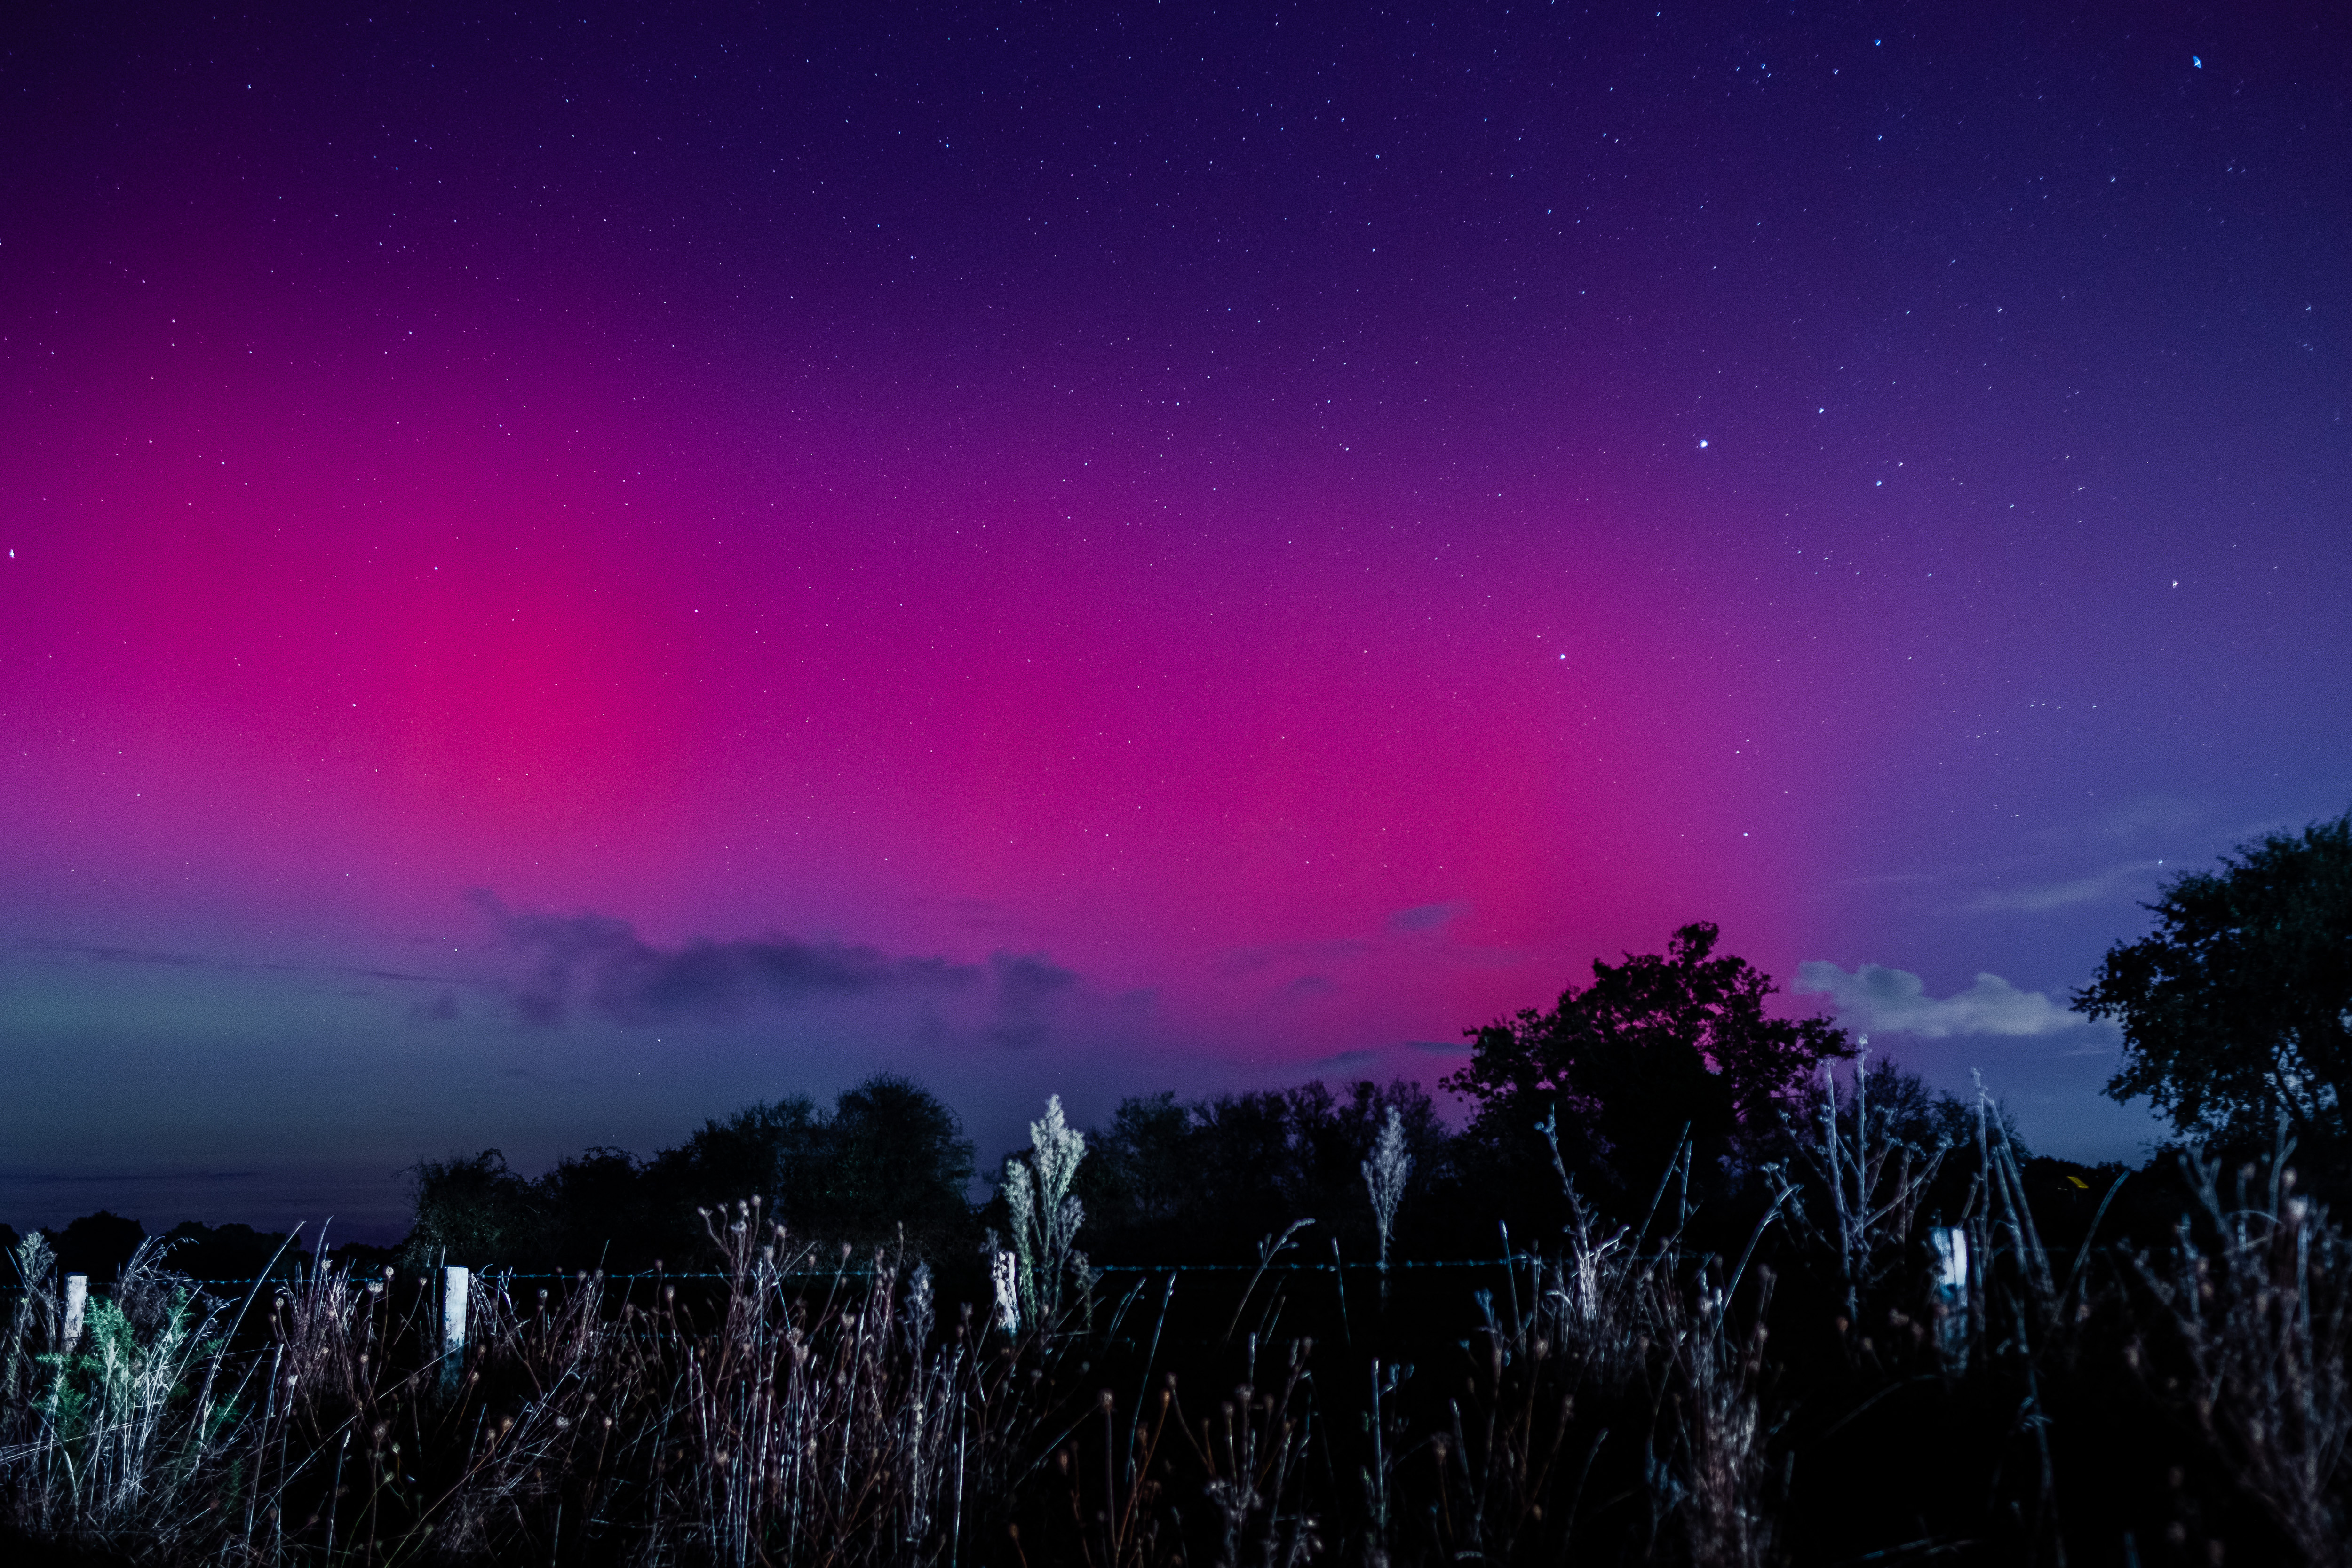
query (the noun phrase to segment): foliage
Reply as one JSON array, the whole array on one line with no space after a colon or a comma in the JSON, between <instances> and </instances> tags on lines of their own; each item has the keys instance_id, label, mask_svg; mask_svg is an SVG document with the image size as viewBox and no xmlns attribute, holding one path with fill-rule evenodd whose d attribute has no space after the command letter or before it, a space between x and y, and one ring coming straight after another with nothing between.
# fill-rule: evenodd
<instances>
[{"instance_id":1,"label":"foliage","mask_svg":"<svg viewBox=\"0 0 2352 1568\"><path fill-rule=\"evenodd\" d=\"M902 1226L909 1237L934 1248L961 1237L971 1225L967 1189L972 1175L972 1149L951 1109L919 1085L899 1074L877 1074L840 1094L829 1114L803 1096L750 1106L724 1121L708 1121L677 1148L662 1152L648 1163L646 1182L652 1203L667 1219L679 1251L692 1243L678 1231L693 1208L723 1205L752 1193L769 1199L771 1216L802 1237L866 1247L895 1239Z\"/></svg>"},{"instance_id":2,"label":"foliage","mask_svg":"<svg viewBox=\"0 0 2352 1568\"><path fill-rule=\"evenodd\" d=\"M795 1096L746 1106L724 1119L709 1120L681 1144L658 1152L649 1163L648 1178L671 1208L725 1205L751 1194L766 1197L777 1217L802 1224L823 1206L826 1180L824 1169L831 1128L824 1111L807 1096Z\"/></svg>"},{"instance_id":3,"label":"foliage","mask_svg":"<svg viewBox=\"0 0 2352 1568\"><path fill-rule=\"evenodd\" d=\"M213 1226L187 1220L160 1237L160 1258L175 1274L214 1281L293 1278L310 1260L291 1234L263 1232L239 1222Z\"/></svg>"},{"instance_id":4,"label":"foliage","mask_svg":"<svg viewBox=\"0 0 2352 1568\"><path fill-rule=\"evenodd\" d=\"M102 1209L77 1218L48 1237L62 1274L84 1274L93 1280L113 1279L147 1238L142 1223Z\"/></svg>"},{"instance_id":5,"label":"foliage","mask_svg":"<svg viewBox=\"0 0 2352 1568\"><path fill-rule=\"evenodd\" d=\"M758 1103L705 1123L679 1144L642 1163L625 1150L600 1146L562 1161L537 1180L512 1171L499 1150L421 1162L414 1170L416 1222L401 1258L411 1268L443 1261L481 1267L639 1269L692 1254L702 1243L699 1214L757 1194L770 1215L801 1238L865 1247L902 1238L933 1252L959 1246L971 1231L972 1152L953 1112L928 1090L898 1075L880 1073L843 1092L829 1113L804 1096Z\"/></svg>"},{"instance_id":6,"label":"foliage","mask_svg":"<svg viewBox=\"0 0 2352 1568\"><path fill-rule=\"evenodd\" d=\"M1185 1103L1165 1093L1123 1100L1108 1125L1089 1131L1090 1158L1076 1188L1087 1205L1097 1256L1115 1259L1246 1256L1262 1235L1308 1219L1358 1257L1379 1250L1376 1215L1367 1204L1362 1167L1373 1155L1392 1112L1419 1191L1443 1185L1453 1179L1453 1142L1426 1089L1402 1078L1385 1085L1361 1079L1335 1088L1317 1079L1290 1089L1214 1096ZM1414 1209L1402 1210L1405 1234L1413 1234Z\"/></svg>"},{"instance_id":7,"label":"foliage","mask_svg":"<svg viewBox=\"0 0 2352 1568\"><path fill-rule=\"evenodd\" d=\"M2184 1135L2242 1141L2264 1140L2283 1117L2301 1138L2344 1142L2352 1081L2352 813L2294 834L2270 834L2222 858L2222 870L2181 875L2148 908L2157 918L2155 934L2109 949L2092 983L2073 998L2077 1009L2120 1025L2126 1051L2106 1092L2120 1100L2146 1094Z\"/></svg>"},{"instance_id":8,"label":"foliage","mask_svg":"<svg viewBox=\"0 0 2352 1568\"><path fill-rule=\"evenodd\" d=\"M26 1240L0 1366L0 1546L171 1564L469 1563L1157 1568L1190 1563L1646 1563L1690 1567L1811 1562L2341 1562L2352 1426L2345 1236L2274 1162L2225 1210L2191 1158L2194 1218L2153 1250L2050 1252L2000 1118L1982 1102L1967 1111L1875 1064L1791 1109L1781 1187L1731 1250L1605 1218L1557 1181L1569 1226L1537 1254L1402 1273L1384 1310L1328 1268L1208 1271L1101 1291L1090 1321L1036 1298L1003 1334L905 1250L849 1260L796 1239L747 1199L703 1218L715 1282L583 1275L547 1289L492 1272L474 1280L464 1364L440 1375L437 1300L420 1279L326 1265L263 1292L247 1316L164 1272L152 1246L90 1301L79 1342L66 1343L47 1238ZM1076 1244L1075 1187L1099 1153L1050 1108L1031 1132L1033 1277L1078 1278L1035 1258ZM1412 1113L1372 1099L1342 1194L1369 1233L1366 1173L1412 1158ZM1290 1180L1313 1175L1313 1138L1359 1125L1329 1092L1279 1103ZM1156 1126L1213 1150L1218 1109L1146 1101L1125 1127ZM1930 1226L1965 1236L1965 1279L1938 1280ZM1960 1196L1939 1220L1926 1197L1955 1177ZM491 1191L510 1171L473 1161Z\"/></svg>"},{"instance_id":9,"label":"foliage","mask_svg":"<svg viewBox=\"0 0 2352 1568\"><path fill-rule=\"evenodd\" d=\"M1702 921L1678 929L1665 955L1630 955L1619 965L1595 960L1592 984L1580 991L1571 984L1549 1013L1532 1009L1468 1032L1474 1047L1470 1063L1444 1082L1477 1103L1474 1131L1507 1149L1529 1150L1538 1124L1552 1124L1569 1168L1591 1180L1620 1213L1637 1205L1687 1139L1696 1178L1717 1186L1742 1131L1774 1129L1783 1103L1823 1062L1853 1054L1844 1033L1825 1017L1784 1020L1769 1016L1765 1005L1777 989L1762 973L1737 956L1715 954L1719 928Z\"/></svg>"},{"instance_id":10,"label":"foliage","mask_svg":"<svg viewBox=\"0 0 2352 1568\"><path fill-rule=\"evenodd\" d=\"M542 1195L533 1183L509 1168L501 1151L490 1148L475 1154L421 1161L413 1170L416 1222L403 1249L404 1264L418 1270L452 1263L474 1268L532 1258L543 1232Z\"/></svg>"},{"instance_id":11,"label":"foliage","mask_svg":"<svg viewBox=\"0 0 2352 1568\"><path fill-rule=\"evenodd\" d=\"M961 1123L945 1103L905 1076L881 1073L838 1096L827 1142L823 1206L801 1222L804 1229L831 1238L870 1245L892 1238L903 1226L908 1236L936 1244L968 1228L971 1211L967 1194L974 1172L973 1145L962 1136Z\"/></svg>"}]
</instances>

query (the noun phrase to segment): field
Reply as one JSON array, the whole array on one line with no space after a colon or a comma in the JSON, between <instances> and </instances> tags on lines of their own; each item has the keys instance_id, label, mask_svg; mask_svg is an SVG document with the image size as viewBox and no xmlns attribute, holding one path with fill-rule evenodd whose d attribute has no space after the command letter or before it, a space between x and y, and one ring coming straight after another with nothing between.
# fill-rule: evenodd
<instances>
[{"instance_id":1,"label":"field","mask_svg":"<svg viewBox=\"0 0 2352 1568\"><path fill-rule=\"evenodd\" d=\"M2343 1237L2275 1157L2216 1174L2193 1157L2178 1164L2179 1227L2154 1241L2100 1238L2108 1191L2074 1246L2049 1245L1997 1118L1954 1149L1917 1149L1864 1106L1832 1098L1789 1163L1765 1173L1734 1227L1687 1210L1688 1168L1669 1167L1640 1223L1604 1222L1568 1187L1559 1234L1475 1256L1323 1260L1297 1226L1225 1267L1091 1266L1069 1193L1082 1145L1051 1116L1007 1194L1011 1236L984 1259L800 1243L752 1200L707 1214L705 1257L692 1272L475 1276L460 1349L445 1353L436 1272L329 1264L240 1292L182 1280L150 1248L92 1303L68 1346L46 1242L25 1241L0 1381L0 1506L20 1548L121 1562L249 1563L509 1563L1128 1565L1837 1563L2168 1563L2344 1562L2347 1258ZM1395 1142L1365 1159L1365 1197L1387 1242L1382 1181L1403 1174ZM1936 1182L1967 1194L1949 1226L1922 1206Z\"/></svg>"}]
</instances>

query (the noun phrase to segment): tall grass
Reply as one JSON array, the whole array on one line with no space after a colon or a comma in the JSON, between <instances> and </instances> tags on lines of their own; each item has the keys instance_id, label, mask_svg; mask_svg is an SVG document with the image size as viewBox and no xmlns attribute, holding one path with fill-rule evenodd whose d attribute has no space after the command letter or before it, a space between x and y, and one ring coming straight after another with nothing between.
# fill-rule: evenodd
<instances>
[{"instance_id":1,"label":"tall grass","mask_svg":"<svg viewBox=\"0 0 2352 1568\"><path fill-rule=\"evenodd\" d=\"M1085 1147L1052 1109L1037 1127L1013 1245L995 1256L998 1300L943 1303L932 1261L899 1248L855 1257L796 1239L750 1200L704 1216L716 1279L478 1278L463 1360L442 1358L436 1296L417 1276L327 1268L232 1299L213 1298L143 1250L66 1344L53 1258L37 1236L11 1260L22 1284L0 1346L0 1519L18 1535L157 1563L575 1563L1139 1568L1643 1562L1733 1568L1849 1558L2063 1563L2084 1555L2086 1520L2122 1517L2082 1483L2055 1432L2110 1353L2119 1372L2231 1492L2208 1499L2199 1541L2139 1521L2090 1543L2093 1561L2192 1561L2250 1509L2283 1554L2346 1564L2352 1251L2278 1161L2239 1175L2234 1201L2196 1163L2197 1205L2168 1248L2053 1258L2026 1205L2021 1163L1989 1104L1958 1140L1922 1143L1871 1102L1867 1079L1822 1088L1768 1191L1719 1256L1695 1241L1685 1152L1664 1173L1643 1224L1606 1222L1568 1185L1564 1231L1446 1305L1420 1277L1335 1342L1276 1331L1309 1314L1273 1237L1222 1297L1183 1306L1173 1274L1111 1300L1079 1254L1069 1177ZM1983 1449L1948 1518L1823 1556L1821 1510L1868 1507L1806 1468L1900 1406L1911 1437L1940 1422ZM1965 1236L1971 1267L1957 1302L1938 1295L1934 1230Z\"/></svg>"},{"instance_id":2,"label":"tall grass","mask_svg":"<svg viewBox=\"0 0 2352 1568\"><path fill-rule=\"evenodd\" d=\"M114 1298L91 1300L76 1344L64 1343L64 1319L56 1307L56 1260L38 1236L25 1239L13 1260L23 1289L9 1327L5 1407L0 1407L0 1472L9 1476L16 1519L30 1533L107 1538L132 1531L183 1534L197 1528L211 1508L226 1452L223 1436L235 1425L238 1390L224 1383L225 1304L178 1288L155 1268L152 1244L131 1258Z\"/></svg>"},{"instance_id":3,"label":"tall grass","mask_svg":"<svg viewBox=\"0 0 2352 1568\"><path fill-rule=\"evenodd\" d=\"M16 1258L26 1282L10 1329L0 1435L0 1508L16 1533L158 1562L371 1563L454 1560L917 1565L982 1560L974 1533L1007 1524L1007 1502L1042 1456L1038 1442L1065 1324L1048 1316L1018 1341L978 1333L969 1310L940 1324L930 1270L920 1260L882 1252L853 1274L843 1253L827 1268L749 1203L705 1217L722 1277L715 1285L576 1277L565 1289L528 1289L495 1274L475 1282L463 1363L444 1363L425 1283L327 1268L242 1308L210 1298L142 1251L69 1346L55 1310L55 1264L37 1237Z\"/></svg>"},{"instance_id":4,"label":"tall grass","mask_svg":"<svg viewBox=\"0 0 2352 1568\"><path fill-rule=\"evenodd\" d=\"M2242 1488L2313 1565L2352 1564L2352 1499L2347 1499L2346 1453L2352 1437L2352 1377L2346 1362L2352 1337L2352 1248L2315 1205L2297 1194L2284 1136L2266 1168L2247 1163L2236 1173L2234 1201L2225 1202L2211 1165L2192 1157L2188 1163L2197 1207L2181 1220L2178 1246L2161 1254L2140 1253L2132 1259L2133 1273L2149 1308L2127 1355L2219 1457Z\"/></svg>"}]
</instances>

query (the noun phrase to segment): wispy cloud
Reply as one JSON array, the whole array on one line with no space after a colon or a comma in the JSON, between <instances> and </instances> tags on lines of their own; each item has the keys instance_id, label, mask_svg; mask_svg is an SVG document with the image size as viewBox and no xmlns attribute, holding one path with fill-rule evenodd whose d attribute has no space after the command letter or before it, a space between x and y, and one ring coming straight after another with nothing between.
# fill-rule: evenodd
<instances>
[{"instance_id":1,"label":"wispy cloud","mask_svg":"<svg viewBox=\"0 0 2352 1568\"><path fill-rule=\"evenodd\" d=\"M1962 1036L2032 1037L2099 1026L2096 1021L2053 1003L2044 993L2021 991L1996 974L1979 973L1970 988L1946 998L1929 997L1921 976L1897 969L1865 963L1851 973L1828 962L1810 961L1800 964L1793 991L1809 994L1826 994L1843 1022L1871 1032L1905 1033L1937 1038Z\"/></svg>"},{"instance_id":2,"label":"wispy cloud","mask_svg":"<svg viewBox=\"0 0 2352 1568\"><path fill-rule=\"evenodd\" d=\"M1398 910L1387 921L1387 931L1392 935L1415 935L1442 931L1456 920L1468 913L1471 906L1465 901L1454 900L1416 906Z\"/></svg>"},{"instance_id":3,"label":"wispy cloud","mask_svg":"<svg viewBox=\"0 0 2352 1568\"><path fill-rule=\"evenodd\" d=\"M15 943L19 950L102 964L210 970L226 973L270 973L335 975L406 983L447 984L452 976L362 966L262 961L236 961L197 954L100 944L70 942L40 938L22 938Z\"/></svg>"},{"instance_id":4,"label":"wispy cloud","mask_svg":"<svg viewBox=\"0 0 2352 1568\"><path fill-rule=\"evenodd\" d=\"M2104 901L2147 888L2150 873L2162 869L2163 860L2137 860L2113 866L2084 877L2009 889L1988 889L1978 894L1967 906L1973 912L2028 911L2037 912L2079 904Z\"/></svg>"},{"instance_id":5,"label":"wispy cloud","mask_svg":"<svg viewBox=\"0 0 2352 1568\"><path fill-rule=\"evenodd\" d=\"M1349 963L1375 951L1375 943L1358 937L1328 940L1251 944L1225 950L1217 960L1217 973L1227 978L1247 978L1270 968L1301 965L1326 966Z\"/></svg>"},{"instance_id":6,"label":"wispy cloud","mask_svg":"<svg viewBox=\"0 0 2352 1568\"><path fill-rule=\"evenodd\" d=\"M1391 1045L1347 1049L1315 1059L1309 1067L1316 1071L1360 1071L1387 1063L1391 1070L1400 1070L1408 1076L1417 1076L1427 1069L1416 1058L1461 1058L1469 1055L1469 1044L1408 1040Z\"/></svg>"},{"instance_id":7,"label":"wispy cloud","mask_svg":"<svg viewBox=\"0 0 2352 1568\"><path fill-rule=\"evenodd\" d=\"M986 1037L993 1044L1022 1048L1042 1043L1050 1032L1053 1012L1062 999L1076 989L1080 980L1075 972L1058 966L1041 954L995 954L991 961L997 992L996 1016L985 1029Z\"/></svg>"}]
</instances>

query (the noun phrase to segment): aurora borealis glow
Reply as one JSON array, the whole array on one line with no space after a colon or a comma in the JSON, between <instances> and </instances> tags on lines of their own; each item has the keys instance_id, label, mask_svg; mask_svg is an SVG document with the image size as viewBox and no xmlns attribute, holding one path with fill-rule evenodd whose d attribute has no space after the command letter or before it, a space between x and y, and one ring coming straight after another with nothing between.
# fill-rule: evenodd
<instances>
[{"instance_id":1,"label":"aurora borealis glow","mask_svg":"<svg viewBox=\"0 0 2352 1568\"><path fill-rule=\"evenodd\" d=\"M0 186L0 1213L21 1226L108 1204L148 1217L390 1219L408 1160L498 1142L522 1166L594 1142L646 1149L736 1103L899 1067L961 1108L987 1154L1052 1090L1093 1116L1123 1092L1444 1070L1462 1031L1696 918L1788 984L1804 963L1884 1047L1954 1086L1979 1065L2047 1148L2121 1154L2150 1129L2097 1097L2110 1043L2057 1009L2168 868L2352 804L2346 24L2332 10L1856 6L1797 16L1756 7L1213 11L1194 6L593 9L491 18L30 10L6 25Z\"/></svg>"}]
</instances>

